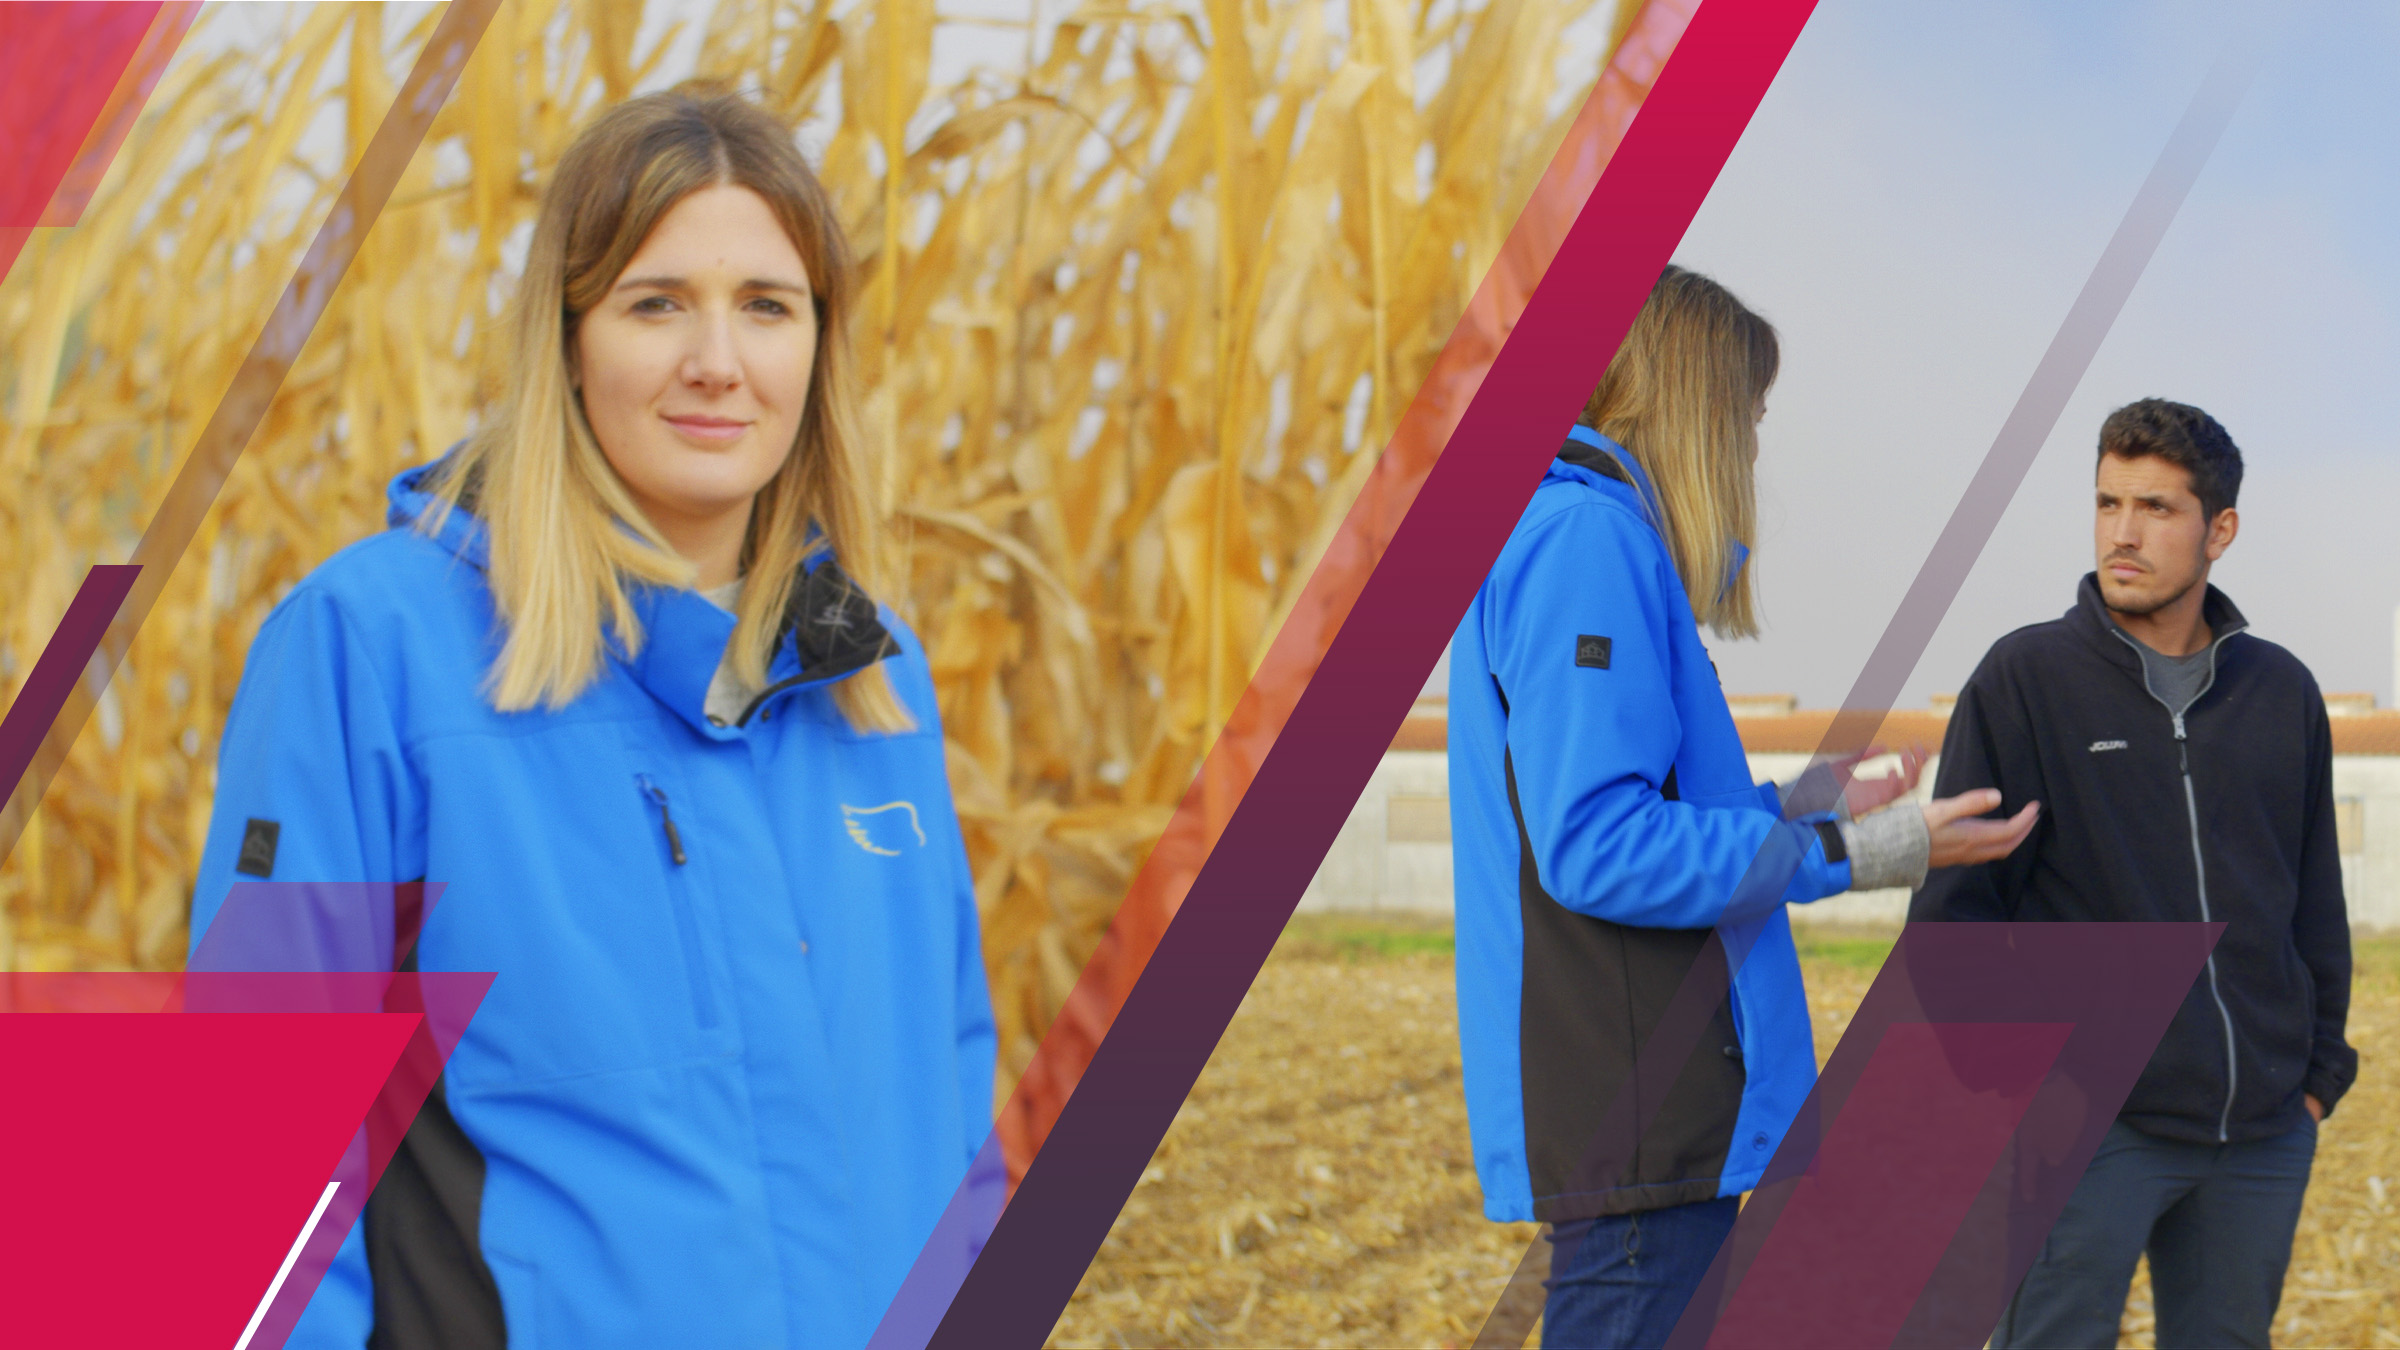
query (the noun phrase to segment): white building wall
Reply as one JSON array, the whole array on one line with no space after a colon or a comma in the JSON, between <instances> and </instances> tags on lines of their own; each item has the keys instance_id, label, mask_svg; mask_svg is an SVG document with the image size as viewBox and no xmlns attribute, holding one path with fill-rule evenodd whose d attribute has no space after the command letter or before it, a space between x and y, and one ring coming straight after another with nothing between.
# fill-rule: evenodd
<instances>
[{"instance_id":1,"label":"white building wall","mask_svg":"<svg viewBox=\"0 0 2400 1350\"><path fill-rule=\"evenodd\" d=\"M1449 915L1452 911L1452 882L1448 822L1447 754L1441 751L1390 751L1382 758L1299 904L1301 913L1331 910Z\"/></svg>"},{"instance_id":2,"label":"white building wall","mask_svg":"<svg viewBox=\"0 0 2400 1350\"><path fill-rule=\"evenodd\" d=\"M2335 756L2333 774L2338 816L2348 817L2342 822L2344 887L2353 927L2400 931L2400 756Z\"/></svg>"},{"instance_id":3,"label":"white building wall","mask_svg":"<svg viewBox=\"0 0 2400 1350\"><path fill-rule=\"evenodd\" d=\"M1300 912L1343 911L1448 916L1453 906L1447 807L1447 756L1441 751L1392 751L1384 756L1300 902ZM2354 927L2400 930L2400 756L2336 756L2334 771L2337 811L2346 817L2342 825L2344 883ZM1837 895L1790 910L1796 924L1898 924L1905 916L1908 892L1896 889ZM1754 780L1788 781L1806 766L1806 754L1755 754L1749 757ZM1926 799L1938 769L1938 757L1926 765L1916 797ZM1872 776L1882 767L1870 762L1865 771Z\"/></svg>"}]
</instances>

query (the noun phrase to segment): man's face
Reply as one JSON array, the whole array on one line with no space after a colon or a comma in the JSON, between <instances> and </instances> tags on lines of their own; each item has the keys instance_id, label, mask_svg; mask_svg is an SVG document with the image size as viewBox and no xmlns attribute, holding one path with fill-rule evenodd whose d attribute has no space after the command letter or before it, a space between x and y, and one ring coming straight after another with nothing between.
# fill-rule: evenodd
<instances>
[{"instance_id":1,"label":"man's face","mask_svg":"<svg viewBox=\"0 0 2400 1350\"><path fill-rule=\"evenodd\" d=\"M2206 580L2209 568L2235 537L2236 513L2229 507L2209 521L2184 468L2152 455L2128 460L2110 454L2099 461L2096 485L2095 552L2099 584L2106 606L2122 614L2147 615L2169 606Z\"/></svg>"}]
</instances>

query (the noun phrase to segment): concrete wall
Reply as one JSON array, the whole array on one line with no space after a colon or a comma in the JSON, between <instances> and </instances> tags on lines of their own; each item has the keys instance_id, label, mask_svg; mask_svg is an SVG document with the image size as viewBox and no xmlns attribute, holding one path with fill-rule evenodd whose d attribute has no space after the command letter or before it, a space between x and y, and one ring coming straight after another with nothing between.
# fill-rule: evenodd
<instances>
[{"instance_id":1,"label":"concrete wall","mask_svg":"<svg viewBox=\"0 0 2400 1350\"><path fill-rule=\"evenodd\" d=\"M2400 756L2335 756L2334 786L2343 842L2343 878L2353 926L2400 932Z\"/></svg>"},{"instance_id":2,"label":"concrete wall","mask_svg":"<svg viewBox=\"0 0 2400 1350\"><path fill-rule=\"evenodd\" d=\"M1343 911L1446 915L1452 911L1446 754L1439 751L1395 751L1386 753L1302 899L1301 912ZM2345 889L2355 927L2400 931L2400 755L2337 755L2334 770ZM1838 895L1790 910L1796 923L1897 923L1906 915L1907 891L1889 890ZM1753 779L1788 781L1806 765L1805 754L1750 755ZM1939 758L1923 773L1918 798L1928 796Z\"/></svg>"},{"instance_id":3,"label":"concrete wall","mask_svg":"<svg viewBox=\"0 0 2400 1350\"><path fill-rule=\"evenodd\" d=\"M1298 906L1302 912L1334 910L1448 915L1453 908L1448 813L1447 754L1440 751L1391 751L1382 758Z\"/></svg>"}]
</instances>

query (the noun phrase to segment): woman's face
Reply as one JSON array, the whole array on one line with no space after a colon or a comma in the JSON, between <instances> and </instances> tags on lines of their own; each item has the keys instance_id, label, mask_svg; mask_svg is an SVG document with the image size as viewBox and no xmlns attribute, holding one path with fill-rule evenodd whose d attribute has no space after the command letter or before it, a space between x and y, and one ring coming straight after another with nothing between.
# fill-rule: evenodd
<instances>
[{"instance_id":1,"label":"woman's face","mask_svg":"<svg viewBox=\"0 0 2400 1350\"><path fill-rule=\"evenodd\" d=\"M798 251L763 199L747 188L719 185L687 195L661 218L608 293L580 321L573 354L585 414L601 450L647 516L686 556L747 525L750 500L778 471L793 448L811 384L817 329L810 278Z\"/></svg>"}]
</instances>

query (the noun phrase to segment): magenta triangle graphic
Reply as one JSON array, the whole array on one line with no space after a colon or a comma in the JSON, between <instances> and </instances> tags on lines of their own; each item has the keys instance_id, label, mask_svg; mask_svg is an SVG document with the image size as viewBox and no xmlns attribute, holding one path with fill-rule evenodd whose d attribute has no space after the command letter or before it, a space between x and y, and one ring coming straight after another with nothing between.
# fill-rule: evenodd
<instances>
[{"instance_id":1,"label":"magenta triangle graphic","mask_svg":"<svg viewBox=\"0 0 2400 1350\"><path fill-rule=\"evenodd\" d=\"M134 1011L140 1004L171 1000L172 991L149 977L114 975L0 975L0 1047L13 1108L0 1114L0 1151L24 1163L11 1186L8 1224L0 1228L0 1293L14 1345L230 1348L235 1343L322 1196L348 1141L424 1020L415 1014L250 1013L220 1016ZM42 1013L25 1009L62 1005L89 1011Z\"/></svg>"},{"instance_id":2,"label":"magenta triangle graphic","mask_svg":"<svg viewBox=\"0 0 2400 1350\"><path fill-rule=\"evenodd\" d=\"M179 1L161 24L161 0L12 0L0 4L0 166L0 278L4 278L33 227L60 222L51 211L72 169L82 198L97 181L197 6ZM126 77L138 54L144 59L129 88ZM68 224L82 201L66 202Z\"/></svg>"}]
</instances>

